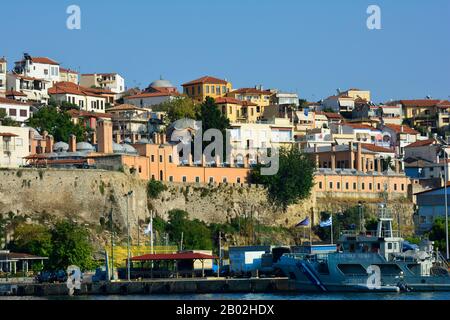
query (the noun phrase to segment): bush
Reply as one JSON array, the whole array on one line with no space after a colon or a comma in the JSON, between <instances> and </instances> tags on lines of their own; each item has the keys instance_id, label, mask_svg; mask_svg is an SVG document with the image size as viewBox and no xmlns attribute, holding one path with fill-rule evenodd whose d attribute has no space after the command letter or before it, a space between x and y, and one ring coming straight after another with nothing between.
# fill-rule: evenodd
<instances>
[{"instance_id":1,"label":"bush","mask_svg":"<svg viewBox=\"0 0 450 320\"><path fill-rule=\"evenodd\" d=\"M167 190L167 188L162 182L154 180L150 180L147 186L147 194L150 199L155 199L163 192Z\"/></svg>"}]
</instances>

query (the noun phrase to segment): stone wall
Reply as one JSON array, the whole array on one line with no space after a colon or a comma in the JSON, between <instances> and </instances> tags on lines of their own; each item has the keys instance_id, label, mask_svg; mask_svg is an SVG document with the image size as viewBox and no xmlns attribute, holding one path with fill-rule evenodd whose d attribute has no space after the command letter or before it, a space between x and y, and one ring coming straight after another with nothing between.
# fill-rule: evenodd
<instances>
[{"instance_id":1,"label":"stone wall","mask_svg":"<svg viewBox=\"0 0 450 320\"><path fill-rule=\"evenodd\" d=\"M110 210L113 210L114 220L121 230L126 230L127 201L124 195L131 190L135 191L128 210L132 236L137 237L137 220L146 220L149 216L149 209L156 211L159 216L167 219L167 213L173 209L181 209L187 211L192 219L197 219L210 223L225 223L236 217L252 216L267 225L292 227L307 216L312 216L315 224L319 221L320 212L325 211L338 212L357 205L358 201L364 201L367 205L369 213L375 213L377 204L383 199L369 198L345 198L326 193L314 194L308 199L288 208L286 212L271 206L268 200L267 191L261 187L244 185L214 185L210 186L193 184L167 184L168 188L156 199L147 201L146 182L132 176L119 172L96 170L66 170L48 169L44 170L28 169L0 170L0 215L10 212L35 219L47 215L71 219L98 228L102 222L109 221ZM400 217L403 226L412 226L413 205L406 199L392 199L389 204Z\"/></svg>"}]
</instances>

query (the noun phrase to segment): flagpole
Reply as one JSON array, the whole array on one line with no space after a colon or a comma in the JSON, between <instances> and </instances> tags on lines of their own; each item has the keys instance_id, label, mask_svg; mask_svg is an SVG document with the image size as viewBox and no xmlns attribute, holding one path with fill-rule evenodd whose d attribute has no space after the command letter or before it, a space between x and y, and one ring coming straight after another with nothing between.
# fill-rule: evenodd
<instances>
[{"instance_id":1,"label":"flagpole","mask_svg":"<svg viewBox=\"0 0 450 320\"><path fill-rule=\"evenodd\" d=\"M312 220L313 222L312 218L313 217L311 217L309 225L310 229L309 236L310 244L312 247Z\"/></svg>"},{"instance_id":2,"label":"flagpole","mask_svg":"<svg viewBox=\"0 0 450 320\"><path fill-rule=\"evenodd\" d=\"M331 222L331 242L332 246L334 244L333 233L333 219L332 214L330 214Z\"/></svg>"},{"instance_id":3,"label":"flagpole","mask_svg":"<svg viewBox=\"0 0 450 320\"><path fill-rule=\"evenodd\" d=\"M154 254L154 250L153 237L153 210L151 211L150 224L151 222L150 238L151 254Z\"/></svg>"}]
</instances>

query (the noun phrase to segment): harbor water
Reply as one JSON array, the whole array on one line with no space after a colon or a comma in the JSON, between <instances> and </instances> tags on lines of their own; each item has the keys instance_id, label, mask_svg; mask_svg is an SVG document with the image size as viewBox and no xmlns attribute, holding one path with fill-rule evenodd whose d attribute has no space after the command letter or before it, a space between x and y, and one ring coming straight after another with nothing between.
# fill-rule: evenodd
<instances>
[{"instance_id":1,"label":"harbor water","mask_svg":"<svg viewBox=\"0 0 450 320\"><path fill-rule=\"evenodd\" d=\"M440 301L450 300L450 292L428 292L422 293L418 292L416 293L363 293L344 293L322 294L316 294L310 293L306 294L206 294L166 295L108 295L86 296L80 296L70 297L66 296L52 297L0 297L0 300L175 300L184 301L207 300L238 300L242 301L273 300L292 300L303 301L326 300L395 300L399 301L404 300L417 300Z\"/></svg>"}]
</instances>

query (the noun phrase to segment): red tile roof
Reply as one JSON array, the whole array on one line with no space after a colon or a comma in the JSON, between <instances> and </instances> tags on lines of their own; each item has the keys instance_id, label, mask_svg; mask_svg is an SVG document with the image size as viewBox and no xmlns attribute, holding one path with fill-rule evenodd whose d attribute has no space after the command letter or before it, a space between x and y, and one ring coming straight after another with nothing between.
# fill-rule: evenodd
<instances>
[{"instance_id":1,"label":"red tile roof","mask_svg":"<svg viewBox=\"0 0 450 320\"><path fill-rule=\"evenodd\" d=\"M27 97L27 95L21 92L16 91L12 90L10 91L6 91L5 94L7 97L10 96L18 96Z\"/></svg>"},{"instance_id":2,"label":"red tile roof","mask_svg":"<svg viewBox=\"0 0 450 320\"><path fill-rule=\"evenodd\" d=\"M60 72L62 72L74 74L79 74L79 73L70 69L67 69L60 67Z\"/></svg>"},{"instance_id":3,"label":"red tile roof","mask_svg":"<svg viewBox=\"0 0 450 320\"><path fill-rule=\"evenodd\" d=\"M121 111L137 110L140 111L147 111L146 109L140 108L133 105L127 104L124 104L117 106L107 109L108 112Z\"/></svg>"},{"instance_id":4,"label":"red tile roof","mask_svg":"<svg viewBox=\"0 0 450 320\"><path fill-rule=\"evenodd\" d=\"M112 115L108 113L100 113L84 111L85 110L83 110L72 109L67 112L70 116L74 118L79 117L84 117L103 118L112 118Z\"/></svg>"},{"instance_id":5,"label":"red tile roof","mask_svg":"<svg viewBox=\"0 0 450 320\"><path fill-rule=\"evenodd\" d=\"M419 132L413 129L406 125L387 124L383 125L387 128L388 128L397 133L405 133L415 135L421 134Z\"/></svg>"},{"instance_id":6,"label":"red tile roof","mask_svg":"<svg viewBox=\"0 0 450 320\"><path fill-rule=\"evenodd\" d=\"M12 99L11 99L0 97L0 104L11 104L16 105L29 106L32 104L25 103Z\"/></svg>"},{"instance_id":7,"label":"red tile roof","mask_svg":"<svg viewBox=\"0 0 450 320\"><path fill-rule=\"evenodd\" d=\"M52 87L48 89L48 93L51 95L62 94L70 94L84 96L89 96L94 97L105 98L102 96L91 92L89 88L86 88L78 85L71 82L58 82Z\"/></svg>"},{"instance_id":8,"label":"red tile roof","mask_svg":"<svg viewBox=\"0 0 450 320\"><path fill-rule=\"evenodd\" d=\"M427 99L419 99L415 100L400 100L399 102L405 107L434 107L438 105L443 100Z\"/></svg>"},{"instance_id":9,"label":"red tile roof","mask_svg":"<svg viewBox=\"0 0 450 320\"><path fill-rule=\"evenodd\" d=\"M366 150L375 152L384 153L395 153L395 151L391 149L386 148L372 144L362 144L362 148L366 149Z\"/></svg>"},{"instance_id":10,"label":"red tile roof","mask_svg":"<svg viewBox=\"0 0 450 320\"><path fill-rule=\"evenodd\" d=\"M267 90L261 90L254 88L241 88L231 92L231 93L236 94L252 94L269 95L273 95L274 93Z\"/></svg>"},{"instance_id":11,"label":"red tile roof","mask_svg":"<svg viewBox=\"0 0 450 320\"><path fill-rule=\"evenodd\" d=\"M125 100L136 99L149 98L154 97L173 96L182 96L177 92L156 92L154 93L142 93L132 96L124 97Z\"/></svg>"},{"instance_id":12,"label":"red tile roof","mask_svg":"<svg viewBox=\"0 0 450 320\"><path fill-rule=\"evenodd\" d=\"M0 133L0 137L18 137L18 135L12 133L8 133L6 132L4 133Z\"/></svg>"},{"instance_id":13,"label":"red tile roof","mask_svg":"<svg viewBox=\"0 0 450 320\"><path fill-rule=\"evenodd\" d=\"M33 57L31 58L33 63L48 64L55 65L59 65L59 63L53 60L46 57Z\"/></svg>"},{"instance_id":14,"label":"red tile roof","mask_svg":"<svg viewBox=\"0 0 450 320\"><path fill-rule=\"evenodd\" d=\"M199 253L192 253L186 252L188 253L184 253L162 254L149 254L141 256L133 257L129 260L136 261L140 261L173 260L210 260L217 259L217 257L216 256Z\"/></svg>"},{"instance_id":15,"label":"red tile roof","mask_svg":"<svg viewBox=\"0 0 450 320\"><path fill-rule=\"evenodd\" d=\"M437 144L437 141L434 139L428 139L426 140L420 141L416 141L416 142L409 145L404 148L418 147L427 146L433 144Z\"/></svg>"},{"instance_id":16,"label":"red tile roof","mask_svg":"<svg viewBox=\"0 0 450 320\"><path fill-rule=\"evenodd\" d=\"M182 84L183 88L184 86L188 86L196 84L203 84L207 83L212 84L224 84L224 85L228 84L228 82L224 80L217 78L209 76L204 76L204 77Z\"/></svg>"},{"instance_id":17,"label":"red tile roof","mask_svg":"<svg viewBox=\"0 0 450 320\"><path fill-rule=\"evenodd\" d=\"M249 101L244 101L230 97L221 97L215 99L216 104L235 104L243 106L256 106L258 105Z\"/></svg>"},{"instance_id":18,"label":"red tile roof","mask_svg":"<svg viewBox=\"0 0 450 320\"><path fill-rule=\"evenodd\" d=\"M337 113L327 112L322 113L329 119L343 119L343 116L341 114Z\"/></svg>"},{"instance_id":19,"label":"red tile roof","mask_svg":"<svg viewBox=\"0 0 450 320\"><path fill-rule=\"evenodd\" d=\"M358 123L344 123L341 125L345 125L351 127L355 129L364 129L374 131L378 131L380 130L369 125Z\"/></svg>"}]
</instances>

